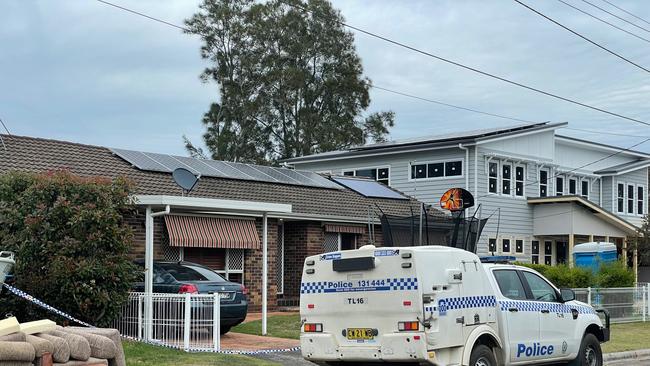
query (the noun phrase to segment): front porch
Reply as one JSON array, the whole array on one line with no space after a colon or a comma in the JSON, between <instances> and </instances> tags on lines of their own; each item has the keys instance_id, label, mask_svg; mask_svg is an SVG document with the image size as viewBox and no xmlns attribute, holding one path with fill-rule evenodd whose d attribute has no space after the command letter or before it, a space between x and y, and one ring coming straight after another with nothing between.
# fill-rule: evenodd
<instances>
[{"instance_id":1,"label":"front porch","mask_svg":"<svg viewBox=\"0 0 650 366\"><path fill-rule=\"evenodd\" d=\"M552 265L565 263L573 267L573 249L575 245L588 242L599 241L610 242L616 244L619 258L627 262L638 276L638 258L637 251L628 244L628 239L638 235L638 227L628 222L588 200L578 196L558 196L553 197L532 198L528 199L528 203L534 206L533 221L532 262L536 263Z\"/></svg>"}]
</instances>

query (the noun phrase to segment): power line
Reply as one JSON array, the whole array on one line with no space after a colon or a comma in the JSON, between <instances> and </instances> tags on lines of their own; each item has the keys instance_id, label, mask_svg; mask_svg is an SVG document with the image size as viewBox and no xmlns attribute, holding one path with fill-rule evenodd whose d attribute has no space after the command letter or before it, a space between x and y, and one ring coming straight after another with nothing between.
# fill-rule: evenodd
<instances>
[{"instance_id":1,"label":"power line","mask_svg":"<svg viewBox=\"0 0 650 366\"><path fill-rule=\"evenodd\" d=\"M650 25L650 22L649 22L642 18L620 7L606 0L601 0L608 4L626 13L631 16L640 20Z\"/></svg>"},{"instance_id":2,"label":"power line","mask_svg":"<svg viewBox=\"0 0 650 366\"><path fill-rule=\"evenodd\" d=\"M528 5L519 0L514 0L515 2L553 23L577 36L601 49L630 64L646 72L650 73L650 70L636 63L614 51L600 44L564 25L555 20L539 11Z\"/></svg>"},{"instance_id":3,"label":"power line","mask_svg":"<svg viewBox=\"0 0 650 366\"><path fill-rule=\"evenodd\" d=\"M395 94L419 100L449 107L481 114L499 118L528 123L537 123L534 121L526 120L518 118L512 117L491 113L469 108L451 104L446 103L435 100L422 97L398 91L390 89L375 85L368 85L375 89L381 90Z\"/></svg>"},{"instance_id":4,"label":"power line","mask_svg":"<svg viewBox=\"0 0 650 366\"><path fill-rule=\"evenodd\" d=\"M506 116L470 108L464 107L435 100L384 87L371 84L366 84L375 89L376 89L407 97L427 102L467 111L485 115L493 117L528 123L536 123L536 121L532 121L519 118ZM189 29L158 18L153 17L143 13L136 11L102 0L96 0L99 2L131 13L160 23L166 25L182 30L186 32L196 34Z\"/></svg>"},{"instance_id":5,"label":"power line","mask_svg":"<svg viewBox=\"0 0 650 366\"><path fill-rule=\"evenodd\" d=\"M635 27L650 33L650 30L646 28L640 26L635 23L634 23L611 12L587 0L581 0L581 1L590 5L610 15Z\"/></svg>"},{"instance_id":6,"label":"power line","mask_svg":"<svg viewBox=\"0 0 650 366\"><path fill-rule=\"evenodd\" d=\"M559 127L562 129L578 131L596 134L606 135L619 136L627 137L640 138L649 138L650 140L650 136L637 135L625 134L611 132L607 132L592 130L575 128L567 127Z\"/></svg>"},{"instance_id":7,"label":"power line","mask_svg":"<svg viewBox=\"0 0 650 366\"><path fill-rule=\"evenodd\" d=\"M556 0L586 15L606 24L612 27L628 34L644 41L650 43L650 39L645 38L618 26L605 20L590 13L573 5L568 3L563 0Z\"/></svg>"},{"instance_id":8,"label":"power line","mask_svg":"<svg viewBox=\"0 0 650 366\"><path fill-rule=\"evenodd\" d=\"M560 100L613 116L645 125L650 127L650 123L634 118L623 115L568 98L530 86L484 71L478 69L419 49L371 32L348 24L337 19L331 19L332 21L359 32L409 50L467 70L510 84ZM287 5L309 13L313 16L320 16L301 6L287 2L286 0L278 0Z\"/></svg>"}]
</instances>

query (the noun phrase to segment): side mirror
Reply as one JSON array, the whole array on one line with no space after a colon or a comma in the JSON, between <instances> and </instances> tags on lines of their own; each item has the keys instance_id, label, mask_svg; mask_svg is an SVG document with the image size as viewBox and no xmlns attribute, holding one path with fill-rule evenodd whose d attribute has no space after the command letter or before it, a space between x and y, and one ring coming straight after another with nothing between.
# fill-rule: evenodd
<instances>
[{"instance_id":1,"label":"side mirror","mask_svg":"<svg viewBox=\"0 0 650 366\"><path fill-rule=\"evenodd\" d=\"M562 302L566 302L575 300L575 294L573 290L564 288L564 289L559 290L561 291L561 298Z\"/></svg>"}]
</instances>

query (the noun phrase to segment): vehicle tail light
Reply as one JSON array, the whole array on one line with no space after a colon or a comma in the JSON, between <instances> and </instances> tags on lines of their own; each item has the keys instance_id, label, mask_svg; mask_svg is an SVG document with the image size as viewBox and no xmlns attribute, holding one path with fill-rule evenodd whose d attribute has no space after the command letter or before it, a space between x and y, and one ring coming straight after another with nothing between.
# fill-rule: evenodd
<instances>
[{"instance_id":1,"label":"vehicle tail light","mask_svg":"<svg viewBox=\"0 0 650 366\"><path fill-rule=\"evenodd\" d=\"M182 285L181 285L178 291L179 294L183 294L187 293L192 294L198 294L198 289L195 285L191 284L184 284Z\"/></svg>"},{"instance_id":2,"label":"vehicle tail light","mask_svg":"<svg viewBox=\"0 0 650 366\"><path fill-rule=\"evenodd\" d=\"M305 323L304 326L304 332L308 333L321 332L323 331L322 324L314 323Z\"/></svg>"},{"instance_id":3,"label":"vehicle tail light","mask_svg":"<svg viewBox=\"0 0 650 366\"><path fill-rule=\"evenodd\" d=\"M248 295L249 294L249 290L243 285L239 285L241 286L241 290L244 295Z\"/></svg>"},{"instance_id":4,"label":"vehicle tail light","mask_svg":"<svg viewBox=\"0 0 650 366\"><path fill-rule=\"evenodd\" d=\"M419 322L417 321L409 321L407 322L399 322L398 325L398 330L401 331L418 331L419 329Z\"/></svg>"}]
</instances>

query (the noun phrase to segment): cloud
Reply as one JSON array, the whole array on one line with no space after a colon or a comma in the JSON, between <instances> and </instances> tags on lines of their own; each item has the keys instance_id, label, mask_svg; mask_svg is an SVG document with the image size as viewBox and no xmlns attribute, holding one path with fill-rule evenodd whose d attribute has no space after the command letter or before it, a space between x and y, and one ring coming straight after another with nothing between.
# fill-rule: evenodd
<instances>
[{"instance_id":1,"label":"cloud","mask_svg":"<svg viewBox=\"0 0 650 366\"><path fill-rule=\"evenodd\" d=\"M73 0L56 2L35 0L5 3L1 15L0 43L7 52L0 53L2 84L0 91L0 114L14 133L64 139L102 145L184 154L181 137L184 133L198 143L202 132L200 118L217 95L216 86L202 83L197 77L206 65L199 55L200 40L175 29L94 1ZM546 90L641 119L650 120L650 82L647 74L589 44L513 2L469 0L461 1L334 0L349 23L457 61ZM523 90L360 34L355 34L357 49L363 61L365 73L378 85L440 101L531 120L569 121L572 127L650 136L649 128ZM411 99L373 89L371 111L391 109L397 113L392 138L398 138L506 124L510 122ZM600 23L557 2L526 2L564 24L650 68L650 56L646 43ZM113 0L118 4L179 24L197 10L199 0ZM566 130L566 134L624 146L634 144L639 139L590 134ZM616 4L650 20L650 9L632 0L618 0ZM567 1L644 36L650 36L576 0Z\"/></svg>"}]
</instances>

